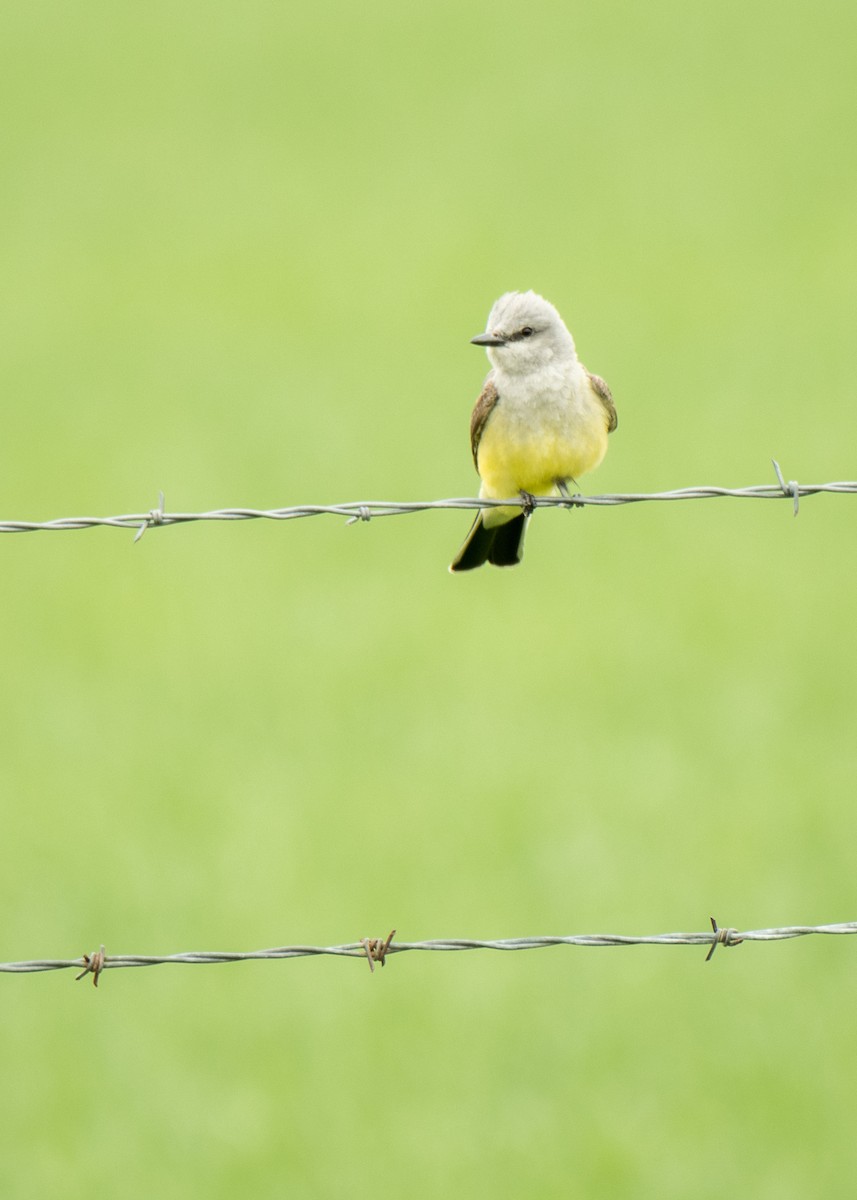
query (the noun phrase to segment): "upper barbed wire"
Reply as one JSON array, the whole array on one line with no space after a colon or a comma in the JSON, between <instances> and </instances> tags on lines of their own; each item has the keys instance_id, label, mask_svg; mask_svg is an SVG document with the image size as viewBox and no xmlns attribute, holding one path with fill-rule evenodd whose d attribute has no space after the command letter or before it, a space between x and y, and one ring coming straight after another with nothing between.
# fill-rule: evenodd
<instances>
[{"instance_id":1,"label":"upper barbed wire","mask_svg":"<svg viewBox=\"0 0 857 1200\"><path fill-rule=\"evenodd\" d=\"M135 542L150 528L202 521L291 520L322 515L340 516L352 523L383 517L441 509L472 510L521 505L521 496L506 500L471 497L442 499L429 501L365 501L326 505L306 505L269 509L239 507L197 512L166 512L162 492L159 506L147 512L103 517L85 516L61 518L45 521L0 520L0 533L16 533L75 530L106 526L137 530ZM666 502L724 497L792 500L796 516L800 499L820 493L857 494L857 481L838 481L815 484L802 484L785 480L777 462L773 460L778 483L736 488L701 486L649 493L626 492L586 496L582 495L533 497L533 507L569 508L591 506L605 507L646 502Z\"/></svg>"}]
</instances>

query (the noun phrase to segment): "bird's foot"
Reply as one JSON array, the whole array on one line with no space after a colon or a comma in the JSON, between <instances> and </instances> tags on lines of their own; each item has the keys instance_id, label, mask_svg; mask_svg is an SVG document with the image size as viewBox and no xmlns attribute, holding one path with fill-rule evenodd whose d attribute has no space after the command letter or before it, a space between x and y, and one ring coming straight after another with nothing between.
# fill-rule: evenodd
<instances>
[{"instance_id":1,"label":"bird's foot","mask_svg":"<svg viewBox=\"0 0 857 1200\"><path fill-rule=\"evenodd\" d=\"M536 499L534 495L522 489L520 492L522 510L527 517L531 516L536 506Z\"/></svg>"},{"instance_id":2,"label":"bird's foot","mask_svg":"<svg viewBox=\"0 0 857 1200\"><path fill-rule=\"evenodd\" d=\"M569 491L567 479L558 479L555 483L560 494L568 503L563 506L568 511L576 507L583 507L580 503L580 495L579 491L574 495ZM578 488L577 481L571 478L571 482Z\"/></svg>"}]
</instances>

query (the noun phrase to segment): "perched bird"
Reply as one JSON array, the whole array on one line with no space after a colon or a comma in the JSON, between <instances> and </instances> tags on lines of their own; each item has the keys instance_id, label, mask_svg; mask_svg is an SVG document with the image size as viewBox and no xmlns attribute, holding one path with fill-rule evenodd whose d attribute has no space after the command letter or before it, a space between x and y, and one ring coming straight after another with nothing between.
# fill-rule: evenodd
<instances>
[{"instance_id":1,"label":"perched bird","mask_svg":"<svg viewBox=\"0 0 857 1200\"><path fill-rule=\"evenodd\" d=\"M574 341L555 307L539 295L529 291L505 293L492 307L485 332L471 339L473 344L485 347L492 367L473 410L470 429L473 459L481 480L480 498L502 499L520 496L523 504L482 509L450 568L452 572L467 571L488 562L498 566L515 566L522 558L524 537L535 495L567 494L567 484L599 465L606 452L608 434L617 427L617 412L605 380L589 373L577 358Z\"/></svg>"}]
</instances>

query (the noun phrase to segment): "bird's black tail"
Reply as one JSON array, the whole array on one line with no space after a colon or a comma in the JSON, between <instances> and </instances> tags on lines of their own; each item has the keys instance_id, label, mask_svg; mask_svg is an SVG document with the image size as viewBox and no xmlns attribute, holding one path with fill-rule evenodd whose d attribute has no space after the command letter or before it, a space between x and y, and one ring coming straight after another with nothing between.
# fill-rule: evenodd
<instances>
[{"instance_id":1,"label":"bird's black tail","mask_svg":"<svg viewBox=\"0 0 857 1200\"><path fill-rule=\"evenodd\" d=\"M514 566L522 560L523 546L528 517L523 512L501 525L489 527L484 526L482 511L477 516L466 539L449 569L453 573L475 569L487 562L497 566Z\"/></svg>"}]
</instances>

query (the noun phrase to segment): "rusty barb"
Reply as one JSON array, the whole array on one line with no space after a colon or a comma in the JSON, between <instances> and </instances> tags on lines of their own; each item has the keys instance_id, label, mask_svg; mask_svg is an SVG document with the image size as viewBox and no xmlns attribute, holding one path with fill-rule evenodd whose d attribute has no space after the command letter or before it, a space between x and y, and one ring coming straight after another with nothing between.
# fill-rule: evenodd
<instances>
[{"instance_id":1,"label":"rusty barb","mask_svg":"<svg viewBox=\"0 0 857 1200\"><path fill-rule=\"evenodd\" d=\"M713 932L713 937L711 945L705 960L706 962L710 961L718 945L731 946L735 946L741 944L744 940L737 930L732 928L720 928L717 923L713 915L710 919Z\"/></svg>"},{"instance_id":2,"label":"rusty barb","mask_svg":"<svg viewBox=\"0 0 857 1200\"><path fill-rule=\"evenodd\" d=\"M371 939L367 938L361 939L361 943L364 947L371 972L373 972L376 963L383 967L394 936L396 931L392 929L385 939Z\"/></svg>"},{"instance_id":3,"label":"rusty barb","mask_svg":"<svg viewBox=\"0 0 857 1200\"><path fill-rule=\"evenodd\" d=\"M100 974L103 970L106 962L105 946L102 944L99 951L93 952L92 955L84 954L82 958L84 969L75 977L77 982L88 974L92 974L93 978L93 985L97 987Z\"/></svg>"}]
</instances>

